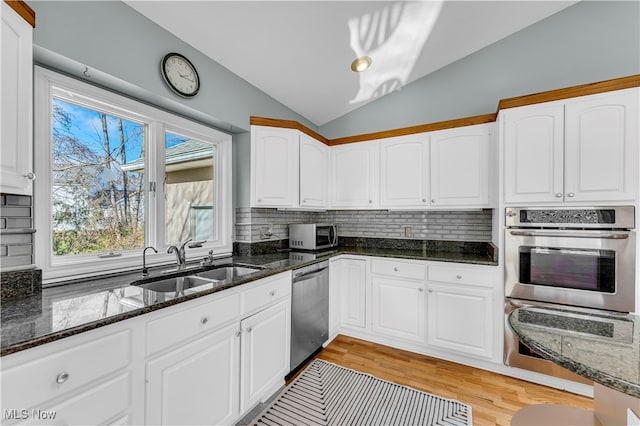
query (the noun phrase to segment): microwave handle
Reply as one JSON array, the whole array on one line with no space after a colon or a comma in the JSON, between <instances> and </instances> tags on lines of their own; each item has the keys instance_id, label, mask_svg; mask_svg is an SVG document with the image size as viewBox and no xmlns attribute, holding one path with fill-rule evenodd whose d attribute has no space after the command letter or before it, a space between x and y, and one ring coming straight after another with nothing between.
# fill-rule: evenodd
<instances>
[{"instance_id":1,"label":"microwave handle","mask_svg":"<svg viewBox=\"0 0 640 426\"><path fill-rule=\"evenodd\" d=\"M510 231L511 235L518 236L529 236L536 237L534 236L549 237L562 237L585 238L608 239L626 239L630 236L626 233L608 233L598 234L584 233L573 232L575 233L568 232L564 232L552 233L541 231L521 231L513 230Z\"/></svg>"},{"instance_id":2,"label":"microwave handle","mask_svg":"<svg viewBox=\"0 0 640 426\"><path fill-rule=\"evenodd\" d=\"M330 229L329 236L330 240L330 244L333 246L336 246L337 244L337 231L335 226L331 226Z\"/></svg>"}]
</instances>

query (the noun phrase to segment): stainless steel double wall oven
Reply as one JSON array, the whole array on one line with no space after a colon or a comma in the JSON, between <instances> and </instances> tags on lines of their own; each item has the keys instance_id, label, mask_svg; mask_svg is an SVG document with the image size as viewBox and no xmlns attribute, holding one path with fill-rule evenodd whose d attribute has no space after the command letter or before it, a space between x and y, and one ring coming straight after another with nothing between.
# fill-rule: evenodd
<instances>
[{"instance_id":1,"label":"stainless steel double wall oven","mask_svg":"<svg viewBox=\"0 0 640 426\"><path fill-rule=\"evenodd\" d=\"M635 237L635 212L632 206L615 207L576 207L506 208L505 231L505 316L519 306L553 306L578 311L592 311L603 310L630 312L635 310L635 260L636 248ZM505 324L505 364L512 366L575 380L578 376L541 358L520 343L509 327Z\"/></svg>"}]
</instances>

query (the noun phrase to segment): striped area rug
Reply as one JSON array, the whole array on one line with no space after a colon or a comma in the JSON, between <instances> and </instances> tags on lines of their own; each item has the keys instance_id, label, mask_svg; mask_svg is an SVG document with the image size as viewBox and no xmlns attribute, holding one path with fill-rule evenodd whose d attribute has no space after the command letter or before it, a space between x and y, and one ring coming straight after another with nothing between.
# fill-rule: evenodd
<instances>
[{"instance_id":1,"label":"striped area rug","mask_svg":"<svg viewBox=\"0 0 640 426\"><path fill-rule=\"evenodd\" d=\"M371 375L344 368L328 362L316 359L288 386L277 396L272 404L261 413L251 424L256 425L419 425L472 425L471 407L456 400L446 399L410 388L379 379Z\"/></svg>"}]
</instances>

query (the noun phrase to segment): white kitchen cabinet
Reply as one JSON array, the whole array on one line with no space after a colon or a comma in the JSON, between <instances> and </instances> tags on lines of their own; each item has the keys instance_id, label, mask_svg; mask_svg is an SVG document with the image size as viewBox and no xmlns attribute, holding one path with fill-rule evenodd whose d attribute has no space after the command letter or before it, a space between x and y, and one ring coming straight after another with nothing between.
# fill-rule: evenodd
<instances>
[{"instance_id":1,"label":"white kitchen cabinet","mask_svg":"<svg viewBox=\"0 0 640 426\"><path fill-rule=\"evenodd\" d=\"M300 184L299 204L301 208L311 208L326 209L328 205L329 181L329 147L323 143L312 138L304 133L300 133L300 165L299 186Z\"/></svg>"},{"instance_id":2,"label":"white kitchen cabinet","mask_svg":"<svg viewBox=\"0 0 640 426\"><path fill-rule=\"evenodd\" d=\"M328 319L329 325L329 340L332 340L338 333L341 321L341 296L339 283L341 282L340 273L341 275L341 262L339 258L330 259L329 270L329 315Z\"/></svg>"},{"instance_id":3,"label":"white kitchen cabinet","mask_svg":"<svg viewBox=\"0 0 640 426\"><path fill-rule=\"evenodd\" d=\"M560 101L532 105L505 110L501 114L504 125L504 199L506 203L596 202L619 201L633 201L637 197L638 139L640 121L638 117L639 88L617 91Z\"/></svg>"},{"instance_id":4,"label":"white kitchen cabinet","mask_svg":"<svg viewBox=\"0 0 640 426\"><path fill-rule=\"evenodd\" d=\"M431 346L484 358L494 358L494 330L500 323L495 321L495 311L500 308L495 303L495 273L491 271L470 268L430 266L428 283L427 306L428 317L427 324L427 342Z\"/></svg>"},{"instance_id":5,"label":"white kitchen cabinet","mask_svg":"<svg viewBox=\"0 0 640 426\"><path fill-rule=\"evenodd\" d=\"M430 201L431 207L485 207L490 205L490 165L491 141L493 125L489 124L476 125L438 131L430 133Z\"/></svg>"},{"instance_id":6,"label":"white kitchen cabinet","mask_svg":"<svg viewBox=\"0 0 640 426\"><path fill-rule=\"evenodd\" d=\"M367 303L366 296L366 277L367 261L363 259L345 257L335 262L332 267L336 266L338 276L337 285L339 289L341 303L340 312L341 324L344 326L362 328L366 328L366 307Z\"/></svg>"},{"instance_id":7,"label":"white kitchen cabinet","mask_svg":"<svg viewBox=\"0 0 640 426\"><path fill-rule=\"evenodd\" d=\"M383 335L405 341L424 344L426 340L426 325L427 321L426 300L426 265L422 262L391 259L372 259L371 264L371 306L372 332L378 335Z\"/></svg>"},{"instance_id":8,"label":"white kitchen cabinet","mask_svg":"<svg viewBox=\"0 0 640 426\"><path fill-rule=\"evenodd\" d=\"M143 375L135 359L143 354L135 342L142 329L140 322L133 320L104 327L2 357L1 392L3 415L3 424L108 424L119 418L127 417L134 423L143 423Z\"/></svg>"},{"instance_id":9,"label":"white kitchen cabinet","mask_svg":"<svg viewBox=\"0 0 640 426\"><path fill-rule=\"evenodd\" d=\"M426 326L427 320L425 282L402 279L393 279L385 277L372 276L371 284L372 292L372 332L399 339L420 343L426 342Z\"/></svg>"},{"instance_id":10,"label":"white kitchen cabinet","mask_svg":"<svg viewBox=\"0 0 640 426\"><path fill-rule=\"evenodd\" d=\"M210 333L188 344L179 346L175 349L148 362L147 367L146 392L147 396L146 413L146 424L167 425L206 424L230 424L238 417L239 413L240 333L240 326L237 323Z\"/></svg>"},{"instance_id":11,"label":"white kitchen cabinet","mask_svg":"<svg viewBox=\"0 0 640 426\"><path fill-rule=\"evenodd\" d=\"M638 175L638 154L640 115L638 106L640 89L629 89L622 91L595 95L568 101L565 106L565 201L587 202L596 201L634 201L637 197Z\"/></svg>"},{"instance_id":12,"label":"white kitchen cabinet","mask_svg":"<svg viewBox=\"0 0 640 426\"><path fill-rule=\"evenodd\" d=\"M395 137L380 140L380 206L384 208L424 208L429 206L429 135L425 133Z\"/></svg>"},{"instance_id":13,"label":"white kitchen cabinet","mask_svg":"<svg viewBox=\"0 0 640 426\"><path fill-rule=\"evenodd\" d=\"M348 144L331 148L331 208L356 209L372 209L379 208L379 172L380 146L378 141L371 141Z\"/></svg>"},{"instance_id":14,"label":"white kitchen cabinet","mask_svg":"<svg viewBox=\"0 0 640 426\"><path fill-rule=\"evenodd\" d=\"M299 135L297 130L292 129L261 126L251 126L251 182L250 186L252 207L297 207L298 203L299 181Z\"/></svg>"},{"instance_id":15,"label":"white kitchen cabinet","mask_svg":"<svg viewBox=\"0 0 640 426\"><path fill-rule=\"evenodd\" d=\"M5 2L1 2L2 11L1 16L1 55L2 69L0 86L2 115L0 122L0 192L13 194L32 195L33 167L32 105L33 66L32 27L10 7Z\"/></svg>"},{"instance_id":16,"label":"white kitchen cabinet","mask_svg":"<svg viewBox=\"0 0 640 426\"><path fill-rule=\"evenodd\" d=\"M242 336L241 343L241 387L240 410L244 413L266 397L270 396L275 390L284 385L284 377L289 372L290 356L291 312L291 300L286 300L245 319L241 323Z\"/></svg>"}]
</instances>

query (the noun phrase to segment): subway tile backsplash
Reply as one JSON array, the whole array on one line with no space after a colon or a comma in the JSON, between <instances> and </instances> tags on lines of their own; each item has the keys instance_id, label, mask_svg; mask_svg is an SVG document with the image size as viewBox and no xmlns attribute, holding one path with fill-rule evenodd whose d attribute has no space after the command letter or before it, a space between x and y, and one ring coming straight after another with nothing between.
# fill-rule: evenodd
<instances>
[{"instance_id":1,"label":"subway tile backsplash","mask_svg":"<svg viewBox=\"0 0 640 426\"><path fill-rule=\"evenodd\" d=\"M24 266L28 266L33 264L33 217L32 196L5 194L0 194L0 265L3 269Z\"/></svg>"},{"instance_id":2,"label":"subway tile backsplash","mask_svg":"<svg viewBox=\"0 0 640 426\"><path fill-rule=\"evenodd\" d=\"M321 212L306 212L282 211L274 209L238 208L236 212L236 241L251 242L279 239L288 239L288 223L335 223L338 227L338 235L344 237L401 238L458 241L491 241L492 233L492 209L468 211L395 211L373 210L344 210Z\"/></svg>"}]
</instances>

